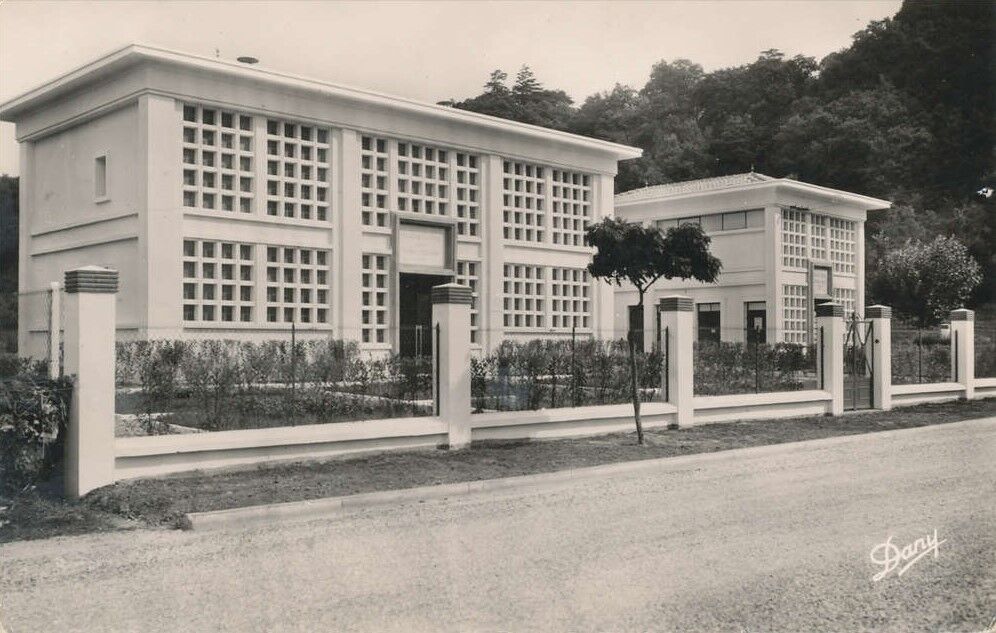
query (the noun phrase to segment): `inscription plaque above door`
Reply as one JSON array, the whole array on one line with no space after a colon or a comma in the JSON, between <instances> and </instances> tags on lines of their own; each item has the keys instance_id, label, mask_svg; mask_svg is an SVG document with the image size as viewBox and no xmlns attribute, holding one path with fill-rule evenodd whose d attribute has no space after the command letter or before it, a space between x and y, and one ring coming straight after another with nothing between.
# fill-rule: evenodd
<instances>
[{"instance_id":1,"label":"inscription plaque above door","mask_svg":"<svg viewBox=\"0 0 996 633\"><path fill-rule=\"evenodd\" d=\"M401 267L430 268L445 269L449 268L450 259L449 254L450 244L448 227L417 224L401 223L398 227L398 243L397 254L398 262Z\"/></svg>"}]
</instances>

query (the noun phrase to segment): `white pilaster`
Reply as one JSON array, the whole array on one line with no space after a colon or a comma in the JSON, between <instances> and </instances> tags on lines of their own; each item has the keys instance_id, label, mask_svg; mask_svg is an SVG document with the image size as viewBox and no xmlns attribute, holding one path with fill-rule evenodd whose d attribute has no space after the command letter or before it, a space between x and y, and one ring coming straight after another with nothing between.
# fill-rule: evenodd
<instances>
[{"instance_id":1,"label":"white pilaster","mask_svg":"<svg viewBox=\"0 0 996 633\"><path fill-rule=\"evenodd\" d=\"M66 301L66 329L65 352L66 374L73 376L73 391L65 447L65 496L75 499L94 489L114 483L114 421L116 292L118 288L118 271L91 266L66 272L65 277Z\"/></svg>"},{"instance_id":2,"label":"white pilaster","mask_svg":"<svg viewBox=\"0 0 996 633\"><path fill-rule=\"evenodd\" d=\"M974 395L974 311L966 309L959 309L951 312L950 316L951 372L951 380L964 386L966 399L972 399Z\"/></svg>"},{"instance_id":3,"label":"white pilaster","mask_svg":"<svg viewBox=\"0 0 996 633\"><path fill-rule=\"evenodd\" d=\"M816 306L817 365L819 377L819 388L831 393L830 414L839 415L843 413L844 402L843 385L843 348L845 333L845 326L843 316L843 305L831 302Z\"/></svg>"},{"instance_id":4,"label":"white pilaster","mask_svg":"<svg viewBox=\"0 0 996 633\"><path fill-rule=\"evenodd\" d=\"M610 340L614 338L615 314L615 285L597 281L593 284L594 300L594 330L596 337L605 340ZM593 175L594 186L593 191L593 209L592 222L596 223L607 217L614 215L614 177L610 175Z\"/></svg>"},{"instance_id":5,"label":"white pilaster","mask_svg":"<svg viewBox=\"0 0 996 633\"><path fill-rule=\"evenodd\" d=\"M448 426L448 444L450 449L466 448L471 443L471 373L470 320L471 288L457 284L443 284L432 289L432 321L434 341L433 383L436 413Z\"/></svg>"},{"instance_id":6,"label":"white pilaster","mask_svg":"<svg viewBox=\"0 0 996 633\"><path fill-rule=\"evenodd\" d=\"M868 306L865 311L866 317L870 320L872 328L871 334L873 345L872 371L873 375L872 394L872 408L886 410L892 409L891 396L892 379L891 374L891 308L880 305Z\"/></svg>"},{"instance_id":7,"label":"white pilaster","mask_svg":"<svg viewBox=\"0 0 996 633\"><path fill-rule=\"evenodd\" d=\"M143 281L138 288L125 288L126 295L134 296L135 305L140 306L140 318L150 338L176 338L182 333L182 227L183 209L181 196L182 168L182 104L169 97L147 94L139 98L138 155L142 164L138 172L140 196L138 251ZM256 182L257 199L261 184Z\"/></svg>"},{"instance_id":8,"label":"white pilaster","mask_svg":"<svg viewBox=\"0 0 996 633\"><path fill-rule=\"evenodd\" d=\"M678 295L661 297L659 304L663 342L666 347L667 359L664 380L664 387L668 402L677 408L675 420L679 427L686 426L693 422L694 411L693 316L693 302L690 297Z\"/></svg>"},{"instance_id":9,"label":"white pilaster","mask_svg":"<svg viewBox=\"0 0 996 633\"><path fill-rule=\"evenodd\" d=\"M340 337L347 340L361 340L362 291L361 283L362 243L360 175L361 167L360 135L354 130L345 129L336 132L338 141L339 153L336 157L338 167L335 228L333 258L335 266L330 275L339 278L334 290L337 295L335 303L337 325Z\"/></svg>"},{"instance_id":10,"label":"white pilaster","mask_svg":"<svg viewBox=\"0 0 996 633\"><path fill-rule=\"evenodd\" d=\"M483 253L480 276L482 303L479 309L482 348L485 352L495 349L503 339L504 268L503 235L503 162L501 157L496 155L483 155L481 159L481 207L482 247Z\"/></svg>"}]
</instances>

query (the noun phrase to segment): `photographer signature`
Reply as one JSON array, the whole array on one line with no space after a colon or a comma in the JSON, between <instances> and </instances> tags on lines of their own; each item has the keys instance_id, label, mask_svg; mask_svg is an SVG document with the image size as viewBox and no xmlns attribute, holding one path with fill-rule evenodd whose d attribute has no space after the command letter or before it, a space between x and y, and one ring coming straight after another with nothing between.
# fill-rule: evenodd
<instances>
[{"instance_id":1,"label":"photographer signature","mask_svg":"<svg viewBox=\"0 0 996 633\"><path fill-rule=\"evenodd\" d=\"M939 552L939 545L946 542L946 540L939 540L936 527L932 534L917 539L911 543L901 548L892 543L893 536L889 536L885 542L875 546L871 551L870 556L873 563L881 566L882 570L873 576L872 580L876 582L884 578L898 568L897 577L902 575L914 564L923 557L930 553L934 553L934 559L938 558Z\"/></svg>"}]
</instances>

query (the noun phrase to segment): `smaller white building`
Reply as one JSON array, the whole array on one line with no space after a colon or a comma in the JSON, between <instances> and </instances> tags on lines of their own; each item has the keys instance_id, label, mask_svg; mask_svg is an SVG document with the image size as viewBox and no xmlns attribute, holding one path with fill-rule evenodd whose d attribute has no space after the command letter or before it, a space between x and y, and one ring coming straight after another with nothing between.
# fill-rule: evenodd
<instances>
[{"instance_id":1,"label":"smaller white building","mask_svg":"<svg viewBox=\"0 0 996 633\"><path fill-rule=\"evenodd\" d=\"M698 223L712 239L711 250L723 263L722 273L715 285L681 280L659 280L647 294L645 306L656 305L661 296L681 293L694 299L697 340L754 341L808 344L812 339L815 304L832 299L843 304L847 313L864 313L864 227L868 212L890 208L888 201L783 178L774 178L754 172L654 186L615 195L615 213L620 218L665 229L684 223ZM638 294L632 287L622 286L615 293L615 329L618 334L630 330L657 331L654 309L637 310ZM651 347L653 336L644 336L644 346Z\"/></svg>"}]
</instances>

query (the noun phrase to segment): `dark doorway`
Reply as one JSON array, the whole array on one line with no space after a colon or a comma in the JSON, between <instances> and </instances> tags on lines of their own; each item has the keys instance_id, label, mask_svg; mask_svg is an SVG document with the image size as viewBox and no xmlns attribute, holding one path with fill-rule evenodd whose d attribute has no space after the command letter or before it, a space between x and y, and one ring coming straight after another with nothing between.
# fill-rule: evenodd
<instances>
[{"instance_id":1,"label":"dark doorway","mask_svg":"<svg viewBox=\"0 0 996 633\"><path fill-rule=\"evenodd\" d=\"M751 343L766 343L766 306L765 302L747 302L745 305L745 317L747 341Z\"/></svg>"},{"instance_id":2,"label":"dark doorway","mask_svg":"<svg viewBox=\"0 0 996 633\"><path fill-rule=\"evenodd\" d=\"M719 342L721 339L720 303L703 303L697 305L698 329L698 336L697 340L701 342Z\"/></svg>"},{"instance_id":3,"label":"dark doorway","mask_svg":"<svg viewBox=\"0 0 996 633\"><path fill-rule=\"evenodd\" d=\"M405 273L400 273L399 278L399 353L403 356L432 356L432 316L431 287L451 282L451 278L447 276Z\"/></svg>"}]
</instances>

